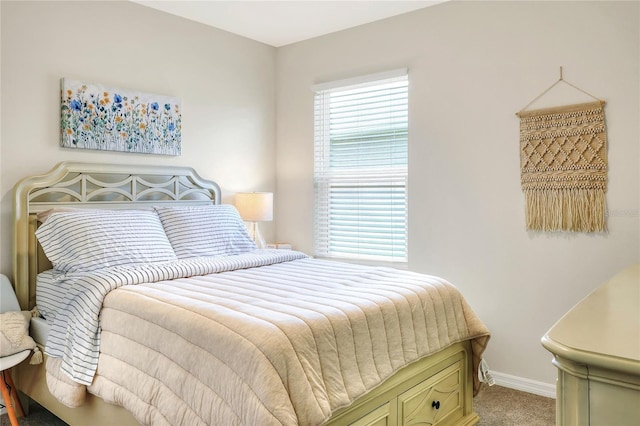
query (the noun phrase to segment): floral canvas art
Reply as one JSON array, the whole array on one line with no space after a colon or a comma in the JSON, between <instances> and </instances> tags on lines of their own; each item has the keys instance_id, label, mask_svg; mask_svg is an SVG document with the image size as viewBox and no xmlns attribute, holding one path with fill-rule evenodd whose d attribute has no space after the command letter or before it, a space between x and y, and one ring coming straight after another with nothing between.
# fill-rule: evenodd
<instances>
[{"instance_id":1,"label":"floral canvas art","mask_svg":"<svg viewBox=\"0 0 640 426\"><path fill-rule=\"evenodd\" d=\"M123 89L110 88L99 84L83 82L64 78L61 83L61 146L67 148L78 148L167 155L181 155L181 105L179 99L171 97Z\"/></svg>"}]
</instances>

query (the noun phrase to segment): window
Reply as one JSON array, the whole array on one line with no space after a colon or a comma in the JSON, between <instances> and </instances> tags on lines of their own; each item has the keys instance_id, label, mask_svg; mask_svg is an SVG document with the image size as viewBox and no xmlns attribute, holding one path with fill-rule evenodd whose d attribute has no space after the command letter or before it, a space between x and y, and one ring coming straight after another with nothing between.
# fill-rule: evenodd
<instances>
[{"instance_id":1,"label":"window","mask_svg":"<svg viewBox=\"0 0 640 426\"><path fill-rule=\"evenodd\" d=\"M314 86L315 96L314 172L315 212L314 246L316 256L407 262L408 90L407 70L398 70L372 76Z\"/></svg>"}]
</instances>

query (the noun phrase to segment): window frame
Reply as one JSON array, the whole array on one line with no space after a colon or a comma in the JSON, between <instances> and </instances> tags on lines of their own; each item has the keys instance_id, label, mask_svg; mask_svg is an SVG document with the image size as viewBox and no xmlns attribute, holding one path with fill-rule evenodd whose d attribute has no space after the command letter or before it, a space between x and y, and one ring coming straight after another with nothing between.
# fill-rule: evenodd
<instances>
[{"instance_id":1,"label":"window frame","mask_svg":"<svg viewBox=\"0 0 640 426\"><path fill-rule=\"evenodd\" d=\"M314 228L313 239L315 257L332 258L360 263L387 263L406 268L409 256L408 243L408 205L409 197L408 184L409 92L409 79L407 68L325 83L312 86L314 93ZM340 177L340 173L330 171L331 153L331 94L347 92L352 90L369 87L373 88L390 84L399 81L404 82L404 87L401 119L405 125L402 131L404 135L399 137L393 136L394 140L405 140L402 155L406 156L401 166L392 167L393 154L390 154L389 164L382 167L357 167L350 169ZM387 210L392 217L391 222L395 224L398 217L402 217L403 230L400 239L395 239L396 231L389 227L390 254L375 255L367 252L370 248L350 254L342 251L332 251L329 245L336 243L330 232L337 227L330 224L331 202L331 187L337 188L335 182L342 182L351 178L359 188L372 188L362 183L378 181L383 193L386 188L391 199L396 199L396 189L403 194L401 204L392 203ZM390 107L386 117L392 121L396 109ZM389 123L389 130L382 131L385 135L393 132L393 126ZM400 206L400 213L394 212L395 206ZM389 145L390 150L395 149L392 141ZM394 247L404 247L395 253ZM388 95L389 101L393 101L393 97ZM358 236L352 241L358 241ZM366 145L366 141L359 144Z\"/></svg>"}]
</instances>

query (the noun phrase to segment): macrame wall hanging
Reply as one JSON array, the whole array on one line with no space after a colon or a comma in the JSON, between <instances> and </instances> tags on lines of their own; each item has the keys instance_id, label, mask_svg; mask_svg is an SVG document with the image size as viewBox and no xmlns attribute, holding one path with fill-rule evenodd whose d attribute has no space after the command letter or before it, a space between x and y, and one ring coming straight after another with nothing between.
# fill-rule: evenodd
<instances>
[{"instance_id":1,"label":"macrame wall hanging","mask_svg":"<svg viewBox=\"0 0 640 426\"><path fill-rule=\"evenodd\" d=\"M525 196L527 228L531 230L550 231L599 232L606 230L605 216L606 212L605 197L607 178L607 151L604 109L605 102L563 80L561 67L560 79L516 114L520 119L520 140L521 184ZM596 100L592 102L527 111L528 107L562 81Z\"/></svg>"}]
</instances>

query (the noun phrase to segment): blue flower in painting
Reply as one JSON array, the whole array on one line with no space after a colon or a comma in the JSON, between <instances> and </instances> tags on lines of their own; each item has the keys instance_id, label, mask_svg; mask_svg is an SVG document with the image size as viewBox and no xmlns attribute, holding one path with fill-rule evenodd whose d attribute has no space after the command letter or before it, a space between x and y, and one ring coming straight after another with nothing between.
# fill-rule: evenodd
<instances>
[{"instance_id":1,"label":"blue flower in painting","mask_svg":"<svg viewBox=\"0 0 640 426\"><path fill-rule=\"evenodd\" d=\"M172 122L168 124L168 128L170 131L174 131L175 129L175 124Z\"/></svg>"},{"instance_id":2,"label":"blue flower in painting","mask_svg":"<svg viewBox=\"0 0 640 426\"><path fill-rule=\"evenodd\" d=\"M170 104L166 103L164 106L165 110L169 111L171 108Z\"/></svg>"},{"instance_id":3,"label":"blue flower in painting","mask_svg":"<svg viewBox=\"0 0 640 426\"><path fill-rule=\"evenodd\" d=\"M71 109L75 110L76 111L80 111L82 106L80 101L73 99L70 104Z\"/></svg>"},{"instance_id":4,"label":"blue flower in painting","mask_svg":"<svg viewBox=\"0 0 640 426\"><path fill-rule=\"evenodd\" d=\"M151 109L154 109L152 110L157 111L159 108L159 106L157 102L153 102L151 105Z\"/></svg>"},{"instance_id":5,"label":"blue flower in painting","mask_svg":"<svg viewBox=\"0 0 640 426\"><path fill-rule=\"evenodd\" d=\"M117 103L121 103L123 100L122 96L116 93L115 95L114 93L114 102Z\"/></svg>"}]
</instances>

